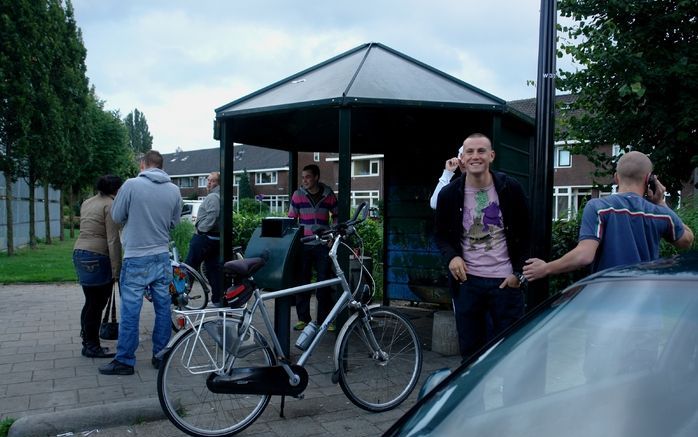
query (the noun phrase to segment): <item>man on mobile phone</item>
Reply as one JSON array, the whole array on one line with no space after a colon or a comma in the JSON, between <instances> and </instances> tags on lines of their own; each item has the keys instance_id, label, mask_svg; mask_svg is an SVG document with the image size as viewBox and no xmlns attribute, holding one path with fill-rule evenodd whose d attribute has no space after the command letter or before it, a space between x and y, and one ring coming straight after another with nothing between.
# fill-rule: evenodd
<instances>
[{"instance_id":1,"label":"man on mobile phone","mask_svg":"<svg viewBox=\"0 0 698 437\"><path fill-rule=\"evenodd\" d=\"M523 270L524 276L530 281L543 278L549 275L572 271L590 265L593 272L612 267L659 259L659 242L663 238L679 249L690 248L694 241L694 234L666 204L664 198L665 188L652 172L653 164L646 155L637 151L632 151L625 154L619 159L614 179L618 186L618 193L610 196L590 200L585 207L583 213L578 245L559 259L548 262L535 258L528 259Z\"/></svg>"}]
</instances>

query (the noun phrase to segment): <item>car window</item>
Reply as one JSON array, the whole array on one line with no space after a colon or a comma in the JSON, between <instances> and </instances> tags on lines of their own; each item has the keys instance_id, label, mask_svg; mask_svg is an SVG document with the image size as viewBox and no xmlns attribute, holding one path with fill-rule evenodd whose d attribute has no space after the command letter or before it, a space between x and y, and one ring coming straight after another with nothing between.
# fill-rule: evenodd
<instances>
[{"instance_id":1,"label":"car window","mask_svg":"<svg viewBox=\"0 0 698 437\"><path fill-rule=\"evenodd\" d=\"M698 295L695 282L626 280L595 283L568 293L546 311L505 339L469 368L464 370L446 387L440 388L403 428L414 430L403 435L423 435L427 429L434 435L509 436L589 436L598 435L631 436L681 435L687 427L698 427L698 417L694 411L698 398Z\"/></svg>"}]
</instances>

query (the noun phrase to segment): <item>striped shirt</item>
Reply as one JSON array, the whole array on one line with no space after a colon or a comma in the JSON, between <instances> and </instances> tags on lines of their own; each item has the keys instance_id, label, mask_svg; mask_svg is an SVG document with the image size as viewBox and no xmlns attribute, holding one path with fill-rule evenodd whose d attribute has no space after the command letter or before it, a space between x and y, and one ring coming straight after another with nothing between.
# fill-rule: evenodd
<instances>
[{"instance_id":1,"label":"striped shirt","mask_svg":"<svg viewBox=\"0 0 698 437\"><path fill-rule=\"evenodd\" d=\"M311 196L304 188L300 188L294 192L291 199L288 217L297 219L299 224L304 227L304 236L312 236L315 232L330 228L330 214L332 217L332 223L336 225L338 214L338 204L337 199L332 189L324 184L319 183L319 186L322 191L322 195L319 201L315 203L311 200Z\"/></svg>"},{"instance_id":2,"label":"striped shirt","mask_svg":"<svg viewBox=\"0 0 698 437\"><path fill-rule=\"evenodd\" d=\"M668 207L656 205L636 193L626 192L590 200L584 208L580 230L579 240L592 239L600 242L592 267L592 272L612 267L659 259L659 244L662 237L671 243L682 237L684 231L683 224L677 215Z\"/></svg>"}]
</instances>

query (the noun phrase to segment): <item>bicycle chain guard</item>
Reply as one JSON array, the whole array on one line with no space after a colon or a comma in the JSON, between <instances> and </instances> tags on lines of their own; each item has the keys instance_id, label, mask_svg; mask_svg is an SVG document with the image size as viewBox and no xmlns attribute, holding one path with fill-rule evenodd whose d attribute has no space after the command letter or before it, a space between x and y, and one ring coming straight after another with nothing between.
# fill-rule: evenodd
<instances>
[{"instance_id":1,"label":"bicycle chain guard","mask_svg":"<svg viewBox=\"0 0 698 437\"><path fill-rule=\"evenodd\" d=\"M208 377L206 383L209 390L214 393L268 395L283 395L298 396L306 389L308 382L308 374L304 367L295 364L290 366L293 372L300 377L300 383L294 387L290 383L288 375L282 366L252 367L235 368L230 375L220 375L213 373Z\"/></svg>"}]
</instances>

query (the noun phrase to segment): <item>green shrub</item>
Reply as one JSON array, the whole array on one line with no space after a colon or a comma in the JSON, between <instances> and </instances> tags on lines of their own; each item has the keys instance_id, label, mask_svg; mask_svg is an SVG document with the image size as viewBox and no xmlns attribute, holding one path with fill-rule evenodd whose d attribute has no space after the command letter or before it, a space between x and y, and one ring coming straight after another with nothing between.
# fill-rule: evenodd
<instances>
[{"instance_id":1,"label":"green shrub","mask_svg":"<svg viewBox=\"0 0 698 437\"><path fill-rule=\"evenodd\" d=\"M233 213L233 229L232 242L233 246L241 246L245 249L255 229L261 225L261 221L264 216L259 214L241 212L239 213ZM242 199L246 201L250 199Z\"/></svg>"},{"instance_id":2,"label":"green shrub","mask_svg":"<svg viewBox=\"0 0 698 437\"><path fill-rule=\"evenodd\" d=\"M269 204L253 199L248 198L244 198L240 200L239 207L239 213L248 214L265 215L269 213L270 209Z\"/></svg>"},{"instance_id":3,"label":"green shrub","mask_svg":"<svg viewBox=\"0 0 698 437\"><path fill-rule=\"evenodd\" d=\"M187 255L190 241L195 229L193 224L187 220L183 220L171 231L170 238L174 242L179 254L180 259L183 260Z\"/></svg>"},{"instance_id":4,"label":"green shrub","mask_svg":"<svg viewBox=\"0 0 698 437\"><path fill-rule=\"evenodd\" d=\"M686 225L695 233L698 229L698 207L694 205L688 205L676 210L677 214ZM663 257L668 257L679 253L679 250L664 240L662 240L660 244L660 255ZM690 249L694 249L698 246L695 241Z\"/></svg>"},{"instance_id":5,"label":"green shrub","mask_svg":"<svg viewBox=\"0 0 698 437\"><path fill-rule=\"evenodd\" d=\"M10 427L14 423L15 419L13 418L7 417L0 420L0 437L4 437L8 435Z\"/></svg>"},{"instance_id":6,"label":"green shrub","mask_svg":"<svg viewBox=\"0 0 698 437\"><path fill-rule=\"evenodd\" d=\"M550 260L554 260L559 258L577 246L581 221L581 213L574 218L568 221L557 220L553 222L552 233L552 243ZM580 279L588 275L588 269L584 268L576 271L551 276L549 279L549 291L552 293L563 289Z\"/></svg>"}]
</instances>

